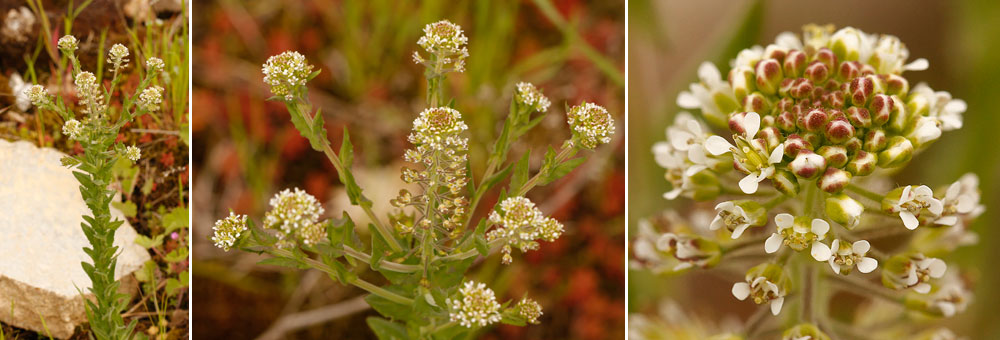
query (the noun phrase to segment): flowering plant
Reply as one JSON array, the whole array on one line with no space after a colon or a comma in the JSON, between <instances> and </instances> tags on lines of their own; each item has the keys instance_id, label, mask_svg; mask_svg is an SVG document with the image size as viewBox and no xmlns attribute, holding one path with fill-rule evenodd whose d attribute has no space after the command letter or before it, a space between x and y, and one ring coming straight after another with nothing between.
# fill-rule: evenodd
<instances>
[{"instance_id":1,"label":"flowering plant","mask_svg":"<svg viewBox=\"0 0 1000 340\"><path fill-rule=\"evenodd\" d=\"M59 113L65 122L61 131L69 138L80 143L84 152L79 156L66 156L61 160L64 165L75 170L73 173L80 183L80 191L92 215L85 216L81 227L92 246L83 249L91 257L91 263L82 262L83 269L91 280L90 292L94 295L94 300L86 300L86 311L93 336L98 339L129 339L136 324L134 320L126 325L120 313L127 307L129 296L119 292L119 284L114 277L118 250L114 243L115 232L124 222L112 218L109 207L116 193L108 187L114 181L112 168L122 158L136 163L141 157L141 150L133 145L126 146L115 138L125 124L140 116L160 110L162 102L162 88L153 84L158 75L164 70L164 61L153 56L146 60L140 84L131 96L121 95L121 111L112 109L111 102L124 77L124 71L129 65L130 50L122 44L113 44L108 53L107 60L112 76L109 87L104 86L100 75L83 70L75 53L80 43L72 34L58 39L58 48L70 60L78 104L83 114L82 120L77 120L77 115L63 99L52 95L42 85L32 85L24 91L34 106Z\"/></svg>"},{"instance_id":2,"label":"flowering plant","mask_svg":"<svg viewBox=\"0 0 1000 340\"><path fill-rule=\"evenodd\" d=\"M513 325L535 324L542 313L540 304L527 297L515 303L501 303L487 284L466 279L464 275L478 258L501 252L504 265L514 261L514 248L524 252L537 249L540 241L554 241L565 229L560 222L544 215L526 195L530 190L563 177L586 159L575 155L608 142L615 129L613 119L605 108L587 102L566 110L572 136L557 150L550 147L538 172L531 176L528 153L515 162L508 162L511 145L543 119L551 103L535 85L518 83L506 119L489 155L484 173L474 177L468 158L469 142L463 116L445 96L447 74L464 70L467 39L459 26L445 20L426 25L418 44L424 52L414 52L413 61L424 66L427 83L427 107L416 116L408 140L413 146L403 154L406 161L414 165L402 169L400 178L420 191L401 190L389 201L396 210L387 216L378 216L352 174L353 148L346 128L338 151L331 146L319 108L314 112L307 95L306 83L319 74L301 53L290 51L269 58L263 66L264 80L277 100L284 103L296 128L315 150L323 153L334 166L352 204L361 207L370 221L370 240L362 241L353 219L346 212L336 218L323 219L325 210L318 200L301 189L287 189L274 196L259 228L249 217L232 213L215 223L213 241L225 251L232 248L271 255L261 263L304 269L319 269L341 284L356 286L370 293L365 300L383 317L371 317L366 321L380 339L448 339L466 335L486 326L500 322ZM508 178L496 205L487 216L474 219L474 214L485 194ZM359 277L357 271L368 268L382 275L389 283L382 286Z\"/></svg>"},{"instance_id":3,"label":"flowering plant","mask_svg":"<svg viewBox=\"0 0 1000 340\"><path fill-rule=\"evenodd\" d=\"M732 296L764 306L738 331L718 337L728 339L754 338L768 331L767 311L785 321L769 323L787 339L829 339L831 334L856 339L850 328L852 320L883 313L876 309L886 304L902 313L913 312L932 317L950 317L964 310L971 294L953 266L938 258L976 240L969 223L982 213L976 176L969 173L953 184L935 190L925 185L890 186L889 177L946 132L961 128L965 102L921 83L911 87L903 72L928 69L926 59L908 61L909 52L896 36L874 36L849 27L834 31L832 26L806 25L802 37L788 32L780 34L774 44L742 50L731 63L726 79L715 65L705 62L698 69L699 80L676 99L682 108L699 110L703 121L688 113L678 114L674 125L667 129L667 141L656 144L652 151L674 189L664 195L668 200L684 197L700 201L719 201L709 224L674 213L667 233L656 231L657 219L641 221L639 237L633 242L634 268L670 273L695 269L746 270L744 277L732 285ZM827 315L836 293L843 291L871 299L873 308L858 304L850 317ZM911 331L886 327L878 338L916 337ZM651 334L645 321L631 331L637 334ZM711 128L729 129L731 138L711 133ZM747 270L744 261L756 261L763 256L767 260ZM885 319L887 324L906 322L907 318ZM784 312L789 300L794 311Z\"/></svg>"}]
</instances>

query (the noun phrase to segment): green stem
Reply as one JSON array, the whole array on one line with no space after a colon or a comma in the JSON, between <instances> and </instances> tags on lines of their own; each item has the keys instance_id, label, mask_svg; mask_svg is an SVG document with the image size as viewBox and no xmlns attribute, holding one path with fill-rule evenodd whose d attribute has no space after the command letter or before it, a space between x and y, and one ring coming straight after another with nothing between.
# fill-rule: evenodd
<instances>
[{"instance_id":1,"label":"green stem","mask_svg":"<svg viewBox=\"0 0 1000 340\"><path fill-rule=\"evenodd\" d=\"M403 249L395 236L391 231L374 213L370 205L360 204L359 205L376 227L376 231L385 239L393 252L398 252ZM339 157L332 149L331 143L323 136L321 136L322 146L323 152L334 166L337 172L341 174L346 173L345 167L341 162ZM291 106L299 104L297 103L286 102L287 109L294 114L298 112L309 126L313 126L313 119L310 115L306 114L297 108Z\"/></svg>"},{"instance_id":2,"label":"green stem","mask_svg":"<svg viewBox=\"0 0 1000 340\"><path fill-rule=\"evenodd\" d=\"M349 283L370 293L384 298L391 301L406 305L411 305L413 300L404 296L395 293L375 285L360 278L354 278ZM338 275L337 271L321 261L307 257L304 260L309 267L322 271L334 276ZM275 257L291 258L295 258L289 250L273 248L266 251Z\"/></svg>"},{"instance_id":3,"label":"green stem","mask_svg":"<svg viewBox=\"0 0 1000 340\"><path fill-rule=\"evenodd\" d=\"M884 199L884 195L879 194L868 190L855 184L852 183L847 186L847 189L873 201L879 204Z\"/></svg>"},{"instance_id":4,"label":"green stem","mask_svg":"<svg viewBox=\"0 0 1000 340\"><path fill-rule=\"evenodd\" d=\"M538 181L540 181L542 176L547 173L549 169L545 169L543 168L534 176L525 183L522 187L517 190L517 194L512 196L523 196L537 185ZM564 143L562 148L555 158L552 164L554 165L558 164L562 162L571 154L574 149L569 143Z\"/></svg>"},{"instance_id":5,"label":"green stem","mask_svg":"<svg viewBox=\"0 0 1000 340\"><path fill-rule=\"evenodd\" d=\"M904 303L904 299L897 294L885 287L873 285L871 282L861 280L846 276L833 274L825 274L824 277L830 282L835 284L848 291L855 292L860 292L864 295L869 295L879 297L885 300L902 304Z\"/></svg>"},{"instance_id":6,"label":"green stem","mask_svg":"<svg viewBox=\"0 0 1000 340\"><path fill-rule=\"evenodd\" d=\"M445 260L463 260L477 256L481 255L477 249L471 249L463 252L435 258L436 261ZM493 240L488 243L489 253L492 253L496 249L502 244L502 240Z\"/></svg>"},{"instance_id":7,"label":"green stem","mask_svg":"<svg viewBox=\"0 0 1000 340\"><path fill-rule=\"evenodd\" d=\"M421 267L414 265L402 264L382 259L378 263L380 268L401 273L411 273L419 271ZM371 256L368 254L353 248L345 244L343 247L345 254L367 264L371 265Z\"/></svg>"}]
</instances>

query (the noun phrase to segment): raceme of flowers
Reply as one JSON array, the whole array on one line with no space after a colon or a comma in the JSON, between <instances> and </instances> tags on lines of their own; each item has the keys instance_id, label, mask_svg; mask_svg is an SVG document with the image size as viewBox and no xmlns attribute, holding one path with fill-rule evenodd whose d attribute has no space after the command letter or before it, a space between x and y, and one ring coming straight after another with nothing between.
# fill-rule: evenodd
<instances>
[{"instance_id":1,"label":"raceme of flowers","mask_svg":"<svg viewBox=\"0 0 1000 340\"><path fill-rule=\"evenodd\" d=\"M397 229L405 233L416 232L421 235L425 233L436 241L442 233L447 236L456 237L462 232L461 227L466 217L468 201L464 195L468 180L466 164L467 160L468 138L462 135L468 128L457 110L446 107L424 109L414 121L412 133L407 138L415 146L404 153L405 161L421 165L419 169L403 167L401 177L405 183L417 183L427 189L415 196L405 189L390 203L399 208L410 206L424 214L416 223L417 231L412 224L397 221Z\"/></svg>"},{"instance_id":2,"label":"raceme of flowers","mask_svg":"<svg viewBox=\"0 0 1000 340\"><path fill-rule=\"evenodd\" d=\"M461 27L447 20L443 20L426 25L423 29L424 34L416 43L429 54L426 58L419 53L415 51L413 55L414 62L425 66L436 74L442 74L450 71L463 72L466 59L469 53L466 47L468 40L464 34Z\"/></svg>"},{"instance_id":3,"label":"raceme of flowers","mask_svg":"<svg viewBox=\"0 0 1000 340\"><path fill-rule=\"evenodd\" d=\"M489 216L489 221L497 227L487 232L486 237L487 241L497 241L503 244L502 250L503 254L502 264L510 264L513 260L511 253L514 246L524 252L537 249L539 245L536 240L544 240L548 242L554 242L563 232L563 225L551 217L547 217L528 199L524 197L510 197L499 203L499 211L492 211Z\"/></svg>"},{"instance_id":4,"label":"raceme of flowers","mask_svg":"<svg viewBox=\"0 0 1000 340\"><path fill-rule=\"evenodd\" d=\"M292 190L286 189L276 194L269 202L271 210L266 213L264 219L264 227L278 231L277 237L284 242L279 243L286 246L292 246L291 240L300 239L304 244L309 245L315 244L322 240L325 231L319 221L320 216L325 210L315 197L298 188Z\"/></svg>"},{"instance_id":5,"label":"raceme of flowers","mask_svg":"<svg viewBox=\"0 0 1000 340\"><path fill-rule=\"evenodd\" d=\"M282 97L286 100L291 100L299 94L297 90L304 86L313 71L313 66L307 63L304 56L297 52L293 51L287 51L280 54L268 58L262 69L264 76L264 82L269 85L272 93L276 96Z\"/></svg>"},{"instance_id":6,"label":"raceme of flowers","mask_svg":"<svg viewBox=\"0 0 1000 340\"><path fill-rule=\"evenodd\" d=\"M684 197L700 201L727 199L716 204L713 221L690 228L677 228L661 234L647 221L640 222L640 234L633 244L634 267L661 273L716 266L746 249L763 250L774 258L747 271L745 281L734 284L732 293L736 298L769 305L772 314L779 315L786 295L807 283L794 274L805 270L794 264L815 261L806 266L832 280L858 272L862 275L879 271L879 284L872 281L873 276L841 281L851 284L882 285L876 289L902 290L921 297L910 298L905 306L939 316L952 316L968 302L968 289L958 282L942 287L941 278L956 271L935 257L977 240L967 226L983 212L976 175L970 174L938 190L925 185L904 185L878 192L879 183L891 183L887 177L947 132L961 128L966 102L922 83L912 87L903 72L928 69L926 59L909 60L909 52L896 36L871 35L850 27L834 31L832 26L806 25L803 36L782 32L773 44L743 50L730 62L728 74L707 62L698 67L699 80L677 97L679 107L700 112L700 119L688 112L680 112L666 131L666 140L655 144L652 151L673 189L663 195L669 200ZM894 228L912 231L917 236L888 254L865 238L877 230ZM827 338L815 325L805 324L786 330L786 338ZM716 135L713 131L726 129L732 134ZM808 257L791 255L808 252Z\"/></svg>"}]
</instances>

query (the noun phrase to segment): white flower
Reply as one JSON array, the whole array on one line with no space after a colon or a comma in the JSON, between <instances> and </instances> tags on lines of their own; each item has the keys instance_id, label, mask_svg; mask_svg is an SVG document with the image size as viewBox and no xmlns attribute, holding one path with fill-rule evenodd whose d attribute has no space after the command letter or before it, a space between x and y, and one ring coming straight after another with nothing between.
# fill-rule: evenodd
<instances>
[{"instance_id":1,"label":"white flower","mask_svg":"<svg viewBox=\"0 0 1000 340\"><path fill-rule=\"evenodd\" d=\"M563 230L563 225L551 217L547 217L537 208L535 204L525 197L510 197L498 204L499 209L492 211L488 217L491 224L498 226L486 233L486 241L503 240L503 264L510 264L512 260L511 252L513 247L517 247L523 252L538 249L538 239L554 242L561 234Z\"/></svg>"},{"instance_id":2,"label":"white flower","mask_svg":"<svg viewBox=\"0 0 1000 340\"><path fill-rule=\"evenodd\" d=\"M754 267L747 271L744 282L735 283L732 288L732 294L738 299L742 301L750 297L754 303L759 304L769 303L772 314L777 315L781 309L790 284L787 275L781 267L775 264L770 263L766 263Z\"/></svg>"},{"instance_id":3,"label":"white flower","mask_svg":"<svg viewBox=\"0 0 1000 340\"><path fill-rule=\"evenodd\" d=\"M773 233L765 242L765 252L772 253L778 251L783 244L797 251L801 251L809 247L811 255L818 261L827 261L832 254L830 248L825 244L821 242L825 237L830 228L829 223L822 219L812 219L810 226L807 226L808 218L802 217L798 218L786 213L782 213L775 216L775 222L777 226L777 232Z\"/></svg>"},{"instance_id":4,"label":"white flower","mask_svg":"<svg viewBox=\"0 0 1000 340\"><path fill-rule=\"evenodd\" d=\"M570 127L575 141L578 141L581 146L588 149L595 149L598 145L609 143L615 131L614 119L606 108L589 102L584 103L573 107L567 112L567 123Z\"/></svg>"},{"instance_id":5,"label":"white flower","mask_svg":"<svg viewBox=\"0 0 1000 340\"><path fill-rule=\"evenodd\" d=\"M225 251L229 251L229 250L239 238L242 233L247 230L247 215L237 215L230 211L229 217L216 221L213 227L214 233L212 240L215 245Z\"/></svg>"},{"instance_id":6,"label":"white flower","mask_svg":"<svg viewBox=\"0 0 1000 340\"><path fill-rule=\"evenodd\" d=\"M848 275L855 264L861 273L869 273L875 270L878 264L876 259L865 256L871 247L869 242L865 240L859 240L850 245L846 242L842 242L838 239L834 239L831 244L832 255L828 260L831 267L836 274Z\"/></svg>"},{"instance_id":7,"label":"white flower","mask_svg":"<svg viewBox=\"0 0 1000 340\"><path fill-rule=\"evenodd\" d=\"M934 215L940 215L943 210L943 206L941 202L933 197L933 193L931 189L925 185L914 188L909 185L903 188L899 199L891 203L890 212L898 214L907 229L914 230L919 224L917 217L923 209L927 209Z\"/></svg>"},{"instance_id":8,"label":"white flower","mask_svg":"<svg viewBox=\"0 0 1000 340\"><path fill-rule=\"evenodd\" d=\"M109 51L107 62L113 65L116 70L123 66L127 65L129 59L124 59L130 55L128 48L121 44L114 44Z\"/></svg>"},{"instance_id":9,"label":"white flower","mask_svg":"<svg viewBox=\"0 0 1000 340\"><path fill-rule=\"evenodd\" d=\"M731 239L737 239L752 225L763 225L766 221L766 210L758 203L751 201L741 201L737 202L731 201L726 201L718 204L714 209L718 212L708 228L711 230L717 230L724 227L732 232ZM754 211L745 211L745 206Z\"/></svg>"},{"instance_id":10,"label":"white flower","mask_svg":"<svg viewBox=\"0 0 1000 340\"><path fill-rule=\"evenodd\" d=\"M146 63L147 69L151 72L163 72L165 65L163 60L159 58L155 57L148 58Z\"/></svg>"},{"instance_id":11,"label":"white flower","mask_svg":"<svg viewBox=\"0 0 1000 340\"><path fill-rule=\"evenodd\" d=\"M128 146L127 148L126 146L125 154L127 158L134 162L136 162L140 159L141 155L141 152L139 148L135 146Z\"/></svg>"},{"instance_id":12,"label":"white flower","mask_svg":"<svg viewBox=\"0 0 1000 340\"><path fill-rule=\"evenodd\" d=\"M877 67L877 73L884 74L889 73L896 74L900 74L904 71L919 71L926 70L929 66L928 61L923 58L919 58L909 63L904 65L904 63L909 57L909 51L905 46L897 37L890 35L883 35L879 39L875 48L874 53L867 63Z\"/></svg>"},{"instance_id":13,"label":"white flower","mask_svg":"<svg viewBox=\"0 0 1000 340\"><path fill-rule=\"evenodd\" d=\"M715 264L721 255L720 250L717 244L707 241L697 236L671 233L665 233L659 237L656 243L657 249L673 256L679 263L671 270L679 271L694 267L707 268Z\"/></svg>"},{"instance_id":14,"label":"white flower","mask_svg":"<svg viewBox=\"0 0 1000 340\"><path fill-rule=\"evenodd\" d=\"M959 216L968 216L972 218L978 217L986 208L980 204L980 195L978 187L978 177L973 173L967 173L954 183L950 185L941 201L943 207L941 215L935 222L936 224L947 225L954 225L959 222Z\"/></svg>"},{"instance_id":15,"label":"white flower","mask_svg":"<svg viewBox=\"0 0 1000 340\"><path fill-rule=\"evenodd\" d=\"M877 40L876 35L867 34L859 30L852 27L844 27L834 33L830 39L830 49L846 60L866 62L873 54Z\"/></svg>"},{"instance_id":16,"label":"white flower","mask_svg":"<svg viewBox=\"0 0 1000 340\"><path fill-rule=\"evenodd\" d=\"M317 223L320 216L324 211L323 207L315 197L296 187L294 190L285 189L274 196L269 202L272 209L265 214L264 223L264 227L279 230L279 239L284 240L294 235L300 231Z\"/></svg>"},{"instance_id":17,"label":"white flower","mask_svg":"<svg viewBox=\"0 0 1000 340\"><path fill-rule=\"evenodd\" d=\"M313 71L313 66L308 63L303 55L295 51L287 51L277 55L271 56L262 67L262 71L264 75L263 81L269 85L272 93L276 96L282 97L286 100L292 100L309 78Z\"/></svg>"},{"instance_id":18,"label":"white flower","mask_svg":"<svg viewBox=\"0 0 1000 340\"><path fill-rule=\"evenodd\" d=\"M705 169L713 168L720 163L719 159L707 156L704 146L707 134L700 123L688 112L679 112L675 118L674 124L666 129L667 141L655 143L652 149L656 163L667 170L666 176L673 186L672 190L663 195L668 199L673 199L684 193L692 193L695 186L690 177Z\"/></svg>"},{"instance_id":19,"label":"white flower","mask_svg":"<svg viewBox=\"0 0 1000 340\"><path fill-rule=\"evenodd\" d=\"M916 141L916 145L922 145L936 140L940 137L942 132L939 119L934 117L921 116L917 118L917 123L913 130L908 137Z\"/></svg>"},{"instance_id":20,"label":"white flower","mask_svg":"<svg viewBox=\"0 0 1000 340\"><path fill-rule=\"evenodd\" d=\"M532 109L537 112L546 112L550 104L549 99L542 94L540 90L531 83L521 82L516 85L517 89L515 97L521 104Z\"/></svg>"},{"instance_id":21,"label":"white flower","mask_svg":"<svg viewBox=\"0 0 1000 340\"><path fill-rule=\"evenodd\" d=\"M688 109L700 109L705 116L724 117L728 115L730 109L736 104L736 100L733 95L733 91L728 82L723 79L721 73L715 65L709 62L703 62L698 69L698 75L701 81L700 83L692 83L690 86L690 91L682 91L677 98L677 103L680 107Z\"/></svg>"},{"instance_id":22,"label":"white flower","mask_svg":"<svg viewBox=\"0 0 1000 340\"><path fill-rule=\"evenodd\" d=\"M967 110L967 106L966 102L960 99L953 99L950 93L945 91L935 91L924 83L919 83L910 91L908 99L911 103L916 103L915 107L921 108L926 107L928 116L938 118L941 124L940 128L944 131L949 131L959 129L963 126L963 113ZM917 113L923 114L919 109Z\"/></svg>"},{"instance_id":23,"label":"white flower","mask_svg":"<svg viewBox=\"0 0 1000 340\"><path fill-rule=\"evenodd\" d=\"M70 52L74 51L78 49L78 41L73 35L67 35L62 37L58 40L57 45L59 49L65 52Z\"/></svg>"},{"instance_id":24,"label":"white flower","mask_svg":"<svg viewBox=\"0 0 1000 340\"><path fill-rule=\"evenodd\" d=\"M142 91L139 97L138 102L139 107L146 111L153 112L157 111L160 109L162 102L162 94L163 88L159 86L152 86L148 87Z\"/></svg>"},{"instance_id":25,"label":"white flower","mask_svg":"<svg viewBox=\"0 0 1000 340\"><path fill-rule=\"evenodd\" d=\"M778 144L769 154L765 147L754 139L760 127L761 118L757 112L749 112L736 124L744 130L742 138L737 138L737 144L742 147L735 146L724 138L716 135L710 136L705 142L705 149L713 155L718 156L728 152L733 152L736 162L747 174L739 183L741 190L748 195L756 192L760 182L772 176L776 170L774 164L780 163L784 155L784 144ZM748 157L748 153L756 153L755 157ZM766 163L761 163L759 159L766 159Z\"/></svg>"},{"instance_id":26,"label":"white flower","mask_svg":"<svg viewBox=\"0 0 1000 340\"><path fill-rule=\"evenodd\" d=\"M482 283L467 281L459 290L456 299L449 298L445 300L449 310L450 321L457 322L462 326L469 328L486 326L493 323L499 322L501 318L500 310L501 306L497 301L494 292Z\"/></svg>"},{"instance_id":27,"label":"white flower","mask_svg":"<svg viewBox=\"0 0 1000 340\"><path fill-rule=\"evenodd\" d=\"M945 317L951 317L966 310L969 302L972 298L972 294L965 286L958 276L956 272L952 271L943 277L938 289L928 298L928 303L931 310L939 313Z\"/></svg>"},{"instance_id":28,"label":"white flower","mask_svg":"<svg viewBox=\"0 0 1000 340\"><path fill-rule=\"evenodd\" d=\"M906 274L902 277L907 286L913 287L914 291L924 294L928 293L932 287L926 280L920 278L942 278L947 269L947 265L943 260L936 258L923 258L912 261L907 270Z\"/></svg>"},{"instance_id":29,"label":"white flower","mask_svg":"<svg viewBox=\"0 0 1000 340\"><path fill-rule=\"evenodd\" d=\"M71 140L77 140L82 132L83 130L83 124L75 119L70 119L64 123L62 130L63 134L70 137Z\"/></svg>"}]
</instances>

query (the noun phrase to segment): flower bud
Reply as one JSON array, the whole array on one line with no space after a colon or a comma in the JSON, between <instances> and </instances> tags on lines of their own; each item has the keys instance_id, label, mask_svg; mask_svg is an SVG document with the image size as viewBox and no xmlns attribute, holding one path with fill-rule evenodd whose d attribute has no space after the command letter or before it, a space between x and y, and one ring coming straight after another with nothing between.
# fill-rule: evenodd
<instances>
[{"instance_id":1,"label":"flower bud","mask_svg":"<svg viewBox=\"0 0 1000 340\"><path fill-rule=\"evenodd\" d=\"M863 148L866 151L874 153L880 152L886 148L888 144L888 140L885 131L881 129L875 129L869 131L865 136Z\"/></svg>"},{"instance_id":2,"label":"flower bud","mask_svg":"<svg viewBox=\"0 0 1000 340\"><path fill-rule=\"evenodd\" d=\"M820 189L828 193L840 193L850 182L851 178L851 174L846 171L832 167L828 167L823 175L819 179L817 183Z\"/></svg>"},{"instance_id":3,"label":"flower bud","mask_svg":"<svg viewBox=\"0 0 1000 340\"><path fill-rule=\"evenodd\" d=\"M902 103L904 102L897 97L891 97L893 106L891 106L889 122L883 126L887 131L899 134L901 134L912 120L911 117L918 117L919 115L914 114L913 111L907 109L907 106Z\"/></svg>"},{"instance_id":4,"label":"flower bud","mask_svg":"<svg viewBox=\"0 0 1000 340\"><path fill-rule=\"evenodd\" d=\"M785 56L783 63L783 71L786 77L797 77L801 75L807 64L807 57L804 52L797 50L792 50Z\"/></svg>"},{"instance_id":5,"label":"flower bud","mask_svg":"<svg viewBox=\"0 0 1000 340\"><path fill-rule=\"evenodd\" d=\"M870 127L872 123L871 116L868 110L864 108L856 107L851 107L846 110L846 115L848 119L853 126L857 128L866 128Z\"/></svg>"},{"instance_id":6,"label":"flower bud","mask_svg":"<svg viewBox=\"0 0 1000 340\"><path fill-rule=\"evenodd\" d=\"M810 132L806 132L802 134L802 138L809 143L814 146L822 145L823 139L822 135L819 133Z\"/></svg>"},{"instance_id":7,"label":"flower bud","mask_svg":"<svg viewBox=\"0 0 1000 340\"><path fill-rule=\"evenodd\" d=\"M798 340L802 339L815 340L830 340L831 338L820 330L814 325L805 323L807 324L800 324L786 330L783 334L781 340Z\"/></svg>"},{"instance_id":8,"label":"flower bud","mask_svg":"<svg viewBox=\"0 0 1000 340\"><path fill-rule=\"evenodd\" d=\"M789 163L788 168L797 176L804 179L810 179L815 177L821 173L826 167L826 162L823 157L810 151L804 150L800 150L792 162Z\"/></svg>"},{"instance_id":9,"label":"flower bud","mask_svg":"<svg viewBox=\"0 0 1000 340\"><path fill-rule=\"evenodd\" d=\"M867 176L873 172L877 163L877 158L875 154L859 150L853 159L850 160L846 166L845 170L846 170L855 176Z\"/></svg>"},{"instance_id":10,"label":"flower bud","mask_svg":"<svg viewBox=\"0 0 1000 340\"><path fill-rule=\"evenodd\" d=\"M888 142L886 149L882 151L878 154L878 166L885 168L899 167L907 163L912 157L914 150L914 146L910 140L901 136L893 136Z\"/></svg>"},{"instance_id":11,"label":"flower bud","mask_svg":"<svg viewBox=\"0 0 1000 340\"><path fill-rule=\"evenodd\" d=\"M792 158L796 157L801 150L805 150L812 151L812 144L805 140L797 134L790 134L786 139L784 143L785 147L784 148L785 154Z\"/></svg>"},{"instance_id":12,"label":"flower bud","mask_svg":"<svg viewBox=\"0 0 1000 340\"><path fill-rule=\"evenodd\" d=\"M855 130L849 121L845 119L832 119L826 124L825 131L825 136L830 142L837 143L843 143L854 136Z\"/></svg>"},{"instance_id":13,"label":"flower bud","mask_svg":"<svg viewBox=\"0 0 1000 340\"><path fill-rule=\"evenodd\" d=\"M755 70L756 76L756 85L759 91L769 95L775 95L780 84L783 78L782 72L782 68L778 61L773 59L764 59L757 63Z\"/></svg>"},{"instance_id":14,"label":"flower bud","mask_svg":"<svg viewBox=\"0 0 1000 340\"><path fill-rule=\"evenodd\" d=\"M741 101L748 95L756 90L754 74L752 69L748 67L736 67L729 73L729 82L737 101Z\"/></svg>"},{"instance_id":15,"label":"flower bud","mask_svg":"<svg viewBox=\"0 0 1000 340\"><path fill-rule=\"evenodd\" d=\"M762 139L766 141L766 145L768 149L772 149L776 147L781 143L781 139L782 135L775 126L768 126L768 127L761 129L756 136L758 139ZM771 118L773 119L773 116L765 116L764 119Z\"/></svg>"},{"instance_id":16,"label":"flower bud","mask_svg":"<svg viewBox=\"0 0 1000 340\"><path fill-rule=\"evenodd\" d=\"M861 64L856 61L846 61L841 63L837 71L838 71L837 75L839 79L845 82L849 82L858 77L862 76L861 68Z\"/></svg>"},{"instance_id":17,"label":"flower bud","mask_svg":"<svg viewBox=\"0 0 1000 340\"><path fill-rule=\"evenodd\" d=\"M874 91L874 84L871 79L867 77L859 77L853 79L850 83L849 87L850 99L852 105L856 106L865 107L870 99L872 98Z\"/></svg>"},{"instance_id":18,"label":"flower bud","mask_svg":"<svg viewBox=\"0 0 1000 340\"><path fill-rule=\"evenodd\" d=\"M786 170L780 169L775 171L773 177L771 178L773 187L780 192L788 196L794 196L798 194L799 190L799 185L796 177L790 172Z\"/></svg>"},{"instance_id":19,"label":"flower bud","mask_svg":"<svg viewBox=\"0 0 1000 340\"><path fill-rule=\"evenodd\" d=\"M696 235L685 234L665 233L656 241L657 249L675 258L679 263L672 270L679 271L695 267L704 269L713 267L719 263L722 255L721 248L718 243L703 238Z\"/></svg>"},{"instance_id":20,"label":"flower bud","mask_svg":"<svg viewBox=\"0 0 1000 340\"><path fill-rule=\"evenodd\" d=\"M909 91L909 85L907 80L903 77L899 75L891 74L887 74L885 79L886 87L886 94L892 96L905 96Z\"/></svg>"},{"instance_id":21,"label":"flower bud","mask_svg":"<svg viewBox=\"0 0 1000 340\"><path fill-rule=\"evenodd\" d=\"M822 97L822 102L826 105L831 108L843 108L846 103L846 97L844 92L838 89L829 92ZM828 81L828 84L834 83L834 81Z\"/></svg>"},{"instance_id":22,"label":"flower bud","mask_svg":"<svg viewBox=\"0 0 1000 340\"><path fill-rule=\"evenodd\" d=\"M814 59L822 63L826 66L828 70L833 70L838 63L837 56L829 49L824 47L817 50Z\"/></svg>"},{"instance_id":23,"label":"flower bud","mask_svg":"<svg viewBox=\"0 0 1000 340\"><path fill-rule=\"evenodd\" d=\"M860 222L864 209L861 203L845 194L841 193L827 197L825 211L827 217L843 226L849 230L853 230Z\"/></svg>"},{"instance_id":24,"label":"flower bud","mask_svg":"<svg viewBox=\"0 0 1000 340\"><path fill-rule=\"evenodd\" d=\"M794 114L788 111L783 111L775 117L775 126L779 129L784 132L791 132L795 131L796 127L796 120Z\"/></svg>"},{"instance_id":25,"label":"flower bud","mask_svg":"<svg viewBox=\"0 0 1000 340\"><path fill-rule=\"evenodd\" d=\"M854 154L858 151L862 149L863 143L856 135L841 144L845 147L848 154Z\"/></svg>"},{"instance_id":26,"label":"flower bud","mask_svg":"<svg viewBox=\"0 0 1000 340\"><path fill-rule=\"evenodd\" d=\"M747 111L758 112L769 112L771 107L770 102L765 95L759 92L754 92L749 95L743 99L743 109Z\"/></svg>"},{"instance_id":27,"label":"flower bud","mask_svg":"<svg viewBox=\"0 0 1000 340\"><path fill-rule=\"evenodd\" d=\"M812 132L821 131L825 126L827 122L828 118L828 114L821 109L814 109L809 111L801 117L800 122L800 127L808 131Z\"/></svg>"},{"instance_id":28,"label":"flower bud","mask_svg":"<svg viewBox=\"0 0 1000 340\"><path fill-rule=\"evenodd\" d=\"M817 153L823 157L829 167L840 168L847 164L848 160L847 150L844 146L838 145L827 145L820 148Z\"/></svg>"},{"instance_id":29,"label":"flower bud","mask_svg":"<svg viewBox=\"0 0 1000 340\"><path fill-rule=\"evenodd\" d=\"M892 98L883 94L876 94L874 97L870 105L872 118L872 124L875 126L881 126L889 121L892 112L895 105Z\"/></svg>"},{"instance_id":30,"label":"flower bud","mask_svg":"<svg viewBox=\"0 0 1000 340\"><path fill-rule=\"evenodd\" d=\"M806 79L808 79L817 84L822 84L830 75L830 69L823 63L817 60L809 64L805 71L804 75Z\"/></svg>"}]
</instances>

